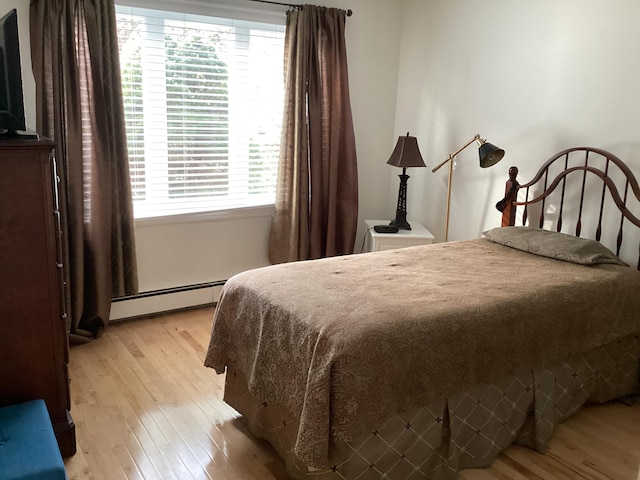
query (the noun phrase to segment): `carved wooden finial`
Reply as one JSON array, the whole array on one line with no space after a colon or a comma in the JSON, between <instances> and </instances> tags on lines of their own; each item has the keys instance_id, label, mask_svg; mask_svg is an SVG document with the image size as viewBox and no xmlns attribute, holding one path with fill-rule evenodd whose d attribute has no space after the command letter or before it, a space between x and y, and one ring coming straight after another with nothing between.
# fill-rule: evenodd
<instances>
[{"instance_id":1,"label":"carved wooden finial","mask_svg":"<svg viewBox=\"0 0 640 480\"><path fill-rule=\"evenodd\" d=\"M517 179L518 171L518 167L512 166L509 170L509 179L506 183L505 188L505 197L496 204L496 209L502 212L502 226L514 225L515 221L516 206L513 204L516 200L519 186Z\"/></svg>"}]
</instances>

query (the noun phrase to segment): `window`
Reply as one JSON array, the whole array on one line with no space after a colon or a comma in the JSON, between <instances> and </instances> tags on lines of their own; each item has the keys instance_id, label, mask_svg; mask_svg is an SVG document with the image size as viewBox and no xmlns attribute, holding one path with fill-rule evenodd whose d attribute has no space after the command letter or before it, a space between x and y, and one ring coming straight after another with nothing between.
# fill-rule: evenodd
<instances>
[{"instance_id":1,"label":"window","mask_svg":"<svg viewBox=\"0 0 640 480\"><path fill-rule=\"evenodd\" d=\"M283 104L283 73L284 25L279 25L118 6L116 9L128 147L135 218L139 218L228 209L269 204L274 202Z\"/></svg>"}]
</instances>

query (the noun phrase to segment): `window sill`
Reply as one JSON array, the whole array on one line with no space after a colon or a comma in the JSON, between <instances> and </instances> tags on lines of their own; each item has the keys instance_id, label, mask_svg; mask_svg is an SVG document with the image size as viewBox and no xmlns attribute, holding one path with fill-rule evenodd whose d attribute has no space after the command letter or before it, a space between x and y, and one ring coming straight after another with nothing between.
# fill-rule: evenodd
<instances>
[{"instance_id":1,"label":"window sill","mask_svg":"<svg viewBox=\"0 0 640 480\"><path fill-rule=\"evenodd\" d=\"M244 219L260 217L271 217L274 211L274 204L264 205L230 209L213 211L187 213L154 217L135 218L135 226L162 225L185 223L208 222L233 219Z\"/></svg>"}]
</instances>

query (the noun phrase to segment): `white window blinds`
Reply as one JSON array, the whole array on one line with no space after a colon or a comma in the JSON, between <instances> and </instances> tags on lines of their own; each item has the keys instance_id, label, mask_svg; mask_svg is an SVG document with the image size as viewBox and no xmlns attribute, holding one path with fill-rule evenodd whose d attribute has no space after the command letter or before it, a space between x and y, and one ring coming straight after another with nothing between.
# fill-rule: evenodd
<instances>
[{"instance_id":1,"label":"white window blinds","mask_svg":"<svg viewBox=\"0 0 640 480\"><path fill-rule=\"evenodd\" d=\"M283 100L283 63L284 26L155 10L117 6L117 17L129 158L135 215L139 218L228 209L273 203L279 150Z\"/></svg>"}]
</instances>

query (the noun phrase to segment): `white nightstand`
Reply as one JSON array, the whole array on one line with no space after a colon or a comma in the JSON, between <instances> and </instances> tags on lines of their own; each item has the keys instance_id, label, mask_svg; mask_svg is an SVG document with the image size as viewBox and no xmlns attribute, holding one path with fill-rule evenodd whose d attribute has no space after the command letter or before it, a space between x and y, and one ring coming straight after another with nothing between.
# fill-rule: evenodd
<instances>
[{"instance_id":1,"label":"white nightstand","mask_svg":"<svg viewBox=\"0 0 640 480\"><path fill-rule=\"evenodd\" d=\"M364 252L369 252L394 249L427 244L433 244L434 237L423 225L416 221L409 221L412 230L400 230L396 233L387 234L383 233L378 233L372 228L376 225L388 225L390 220L365 220L367 231L365 235L365 241Z\"/></svg>"}]
</instances>

